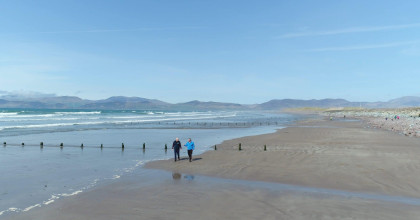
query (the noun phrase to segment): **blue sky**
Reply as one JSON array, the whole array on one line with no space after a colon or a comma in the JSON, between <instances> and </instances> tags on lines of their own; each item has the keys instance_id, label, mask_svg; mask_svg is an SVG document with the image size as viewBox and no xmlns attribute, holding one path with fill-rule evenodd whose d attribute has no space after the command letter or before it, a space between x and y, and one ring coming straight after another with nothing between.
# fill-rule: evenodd
<instances>
[{"instance_id":1,"label":"blue sky","mask_svg":"<svg viewBox=\"0 0 420 220\"><path fill-rule=\"evenodd\" d=\"M250 104L263 102L271 99L294 98L302 99L343 98L353 101L382 101L408 95L420 96L420 1L259 1L213 0L209 1L153 0L59 0L44 1L2 0L0 5L0 88L2 92L67 95L74 95L89 99L100 99L116 95L135 96L158 99L174 103L193 100L234 102Z\"/></svg>"}]
</instances>

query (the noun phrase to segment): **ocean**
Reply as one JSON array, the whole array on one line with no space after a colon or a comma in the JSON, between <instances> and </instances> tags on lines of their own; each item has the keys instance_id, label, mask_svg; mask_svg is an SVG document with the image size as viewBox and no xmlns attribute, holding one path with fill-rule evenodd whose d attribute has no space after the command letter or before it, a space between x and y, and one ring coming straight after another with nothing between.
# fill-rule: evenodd
<instances>
[{"instance_id":1,"label":"ocean","mask_svg":"<svg viewBox=\"0 0 420 220\"><path fill-rule=\"evenodd\" d=\"M10 215L49 205L61 198L75 195L82 193L102 184L110 183L142 167L148 161L173 158L171 147L173 140L178 136L183 144L188 138L192 138L196 145L195 155L211 150L213 146L225 140L245 136L269 133L286 126L300 117L295 115L261 112L225 111L191 112L159 111L118 111L54 110L18 109L0 109L0 216ZM186 157L185 149L181 151L181 156ZM167 152L164 145L168 147Z\"/></svg>"}]
</instances>

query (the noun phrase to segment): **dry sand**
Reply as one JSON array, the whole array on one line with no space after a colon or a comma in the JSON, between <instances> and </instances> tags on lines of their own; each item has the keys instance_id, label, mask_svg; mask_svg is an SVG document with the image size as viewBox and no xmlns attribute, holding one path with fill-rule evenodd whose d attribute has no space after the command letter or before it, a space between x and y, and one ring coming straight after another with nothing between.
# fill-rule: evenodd
<instances>
[{"instance_id":1,"label":"dry sand","mask_svg":"<svg viewBox=\"0 0 420 220\"><path fill-rule=\"evenodd\" d=\"M298 124L294 127L283 129L275 133L226 141L218 147L218 151L212 151L196 156L194 161L183 160L175 163L171 160L148 163L145 167L154 169L141 169L136 175L124 178L114 184L103 186L71 198L60 200L54 204L9 217L5 219L58 219L62 220L73 219L188 219L356 219L420 219L420 139L407 137L390 132L365 128L361 122L348 122L317 120ZM294 184L313 188L286 186L278 183ZM243 151L238 151L237 143L242 143ZM263 150L263 144L267 144L267 151ZM171 172L160 171L155 169L163 169ZM325 189L318 192L316 187ZM256 180L265 182L248 181Z\"/></svg>"},{"instance_id":2,"label":"dry sand","mask_svg":"<svg viewBox=\"0 0 420 220\"><path fill-rule=\"evenodd\" d=\"M409 136L416 137L420 137L420 108L406 108L384 109L369 109L357 108L355 109L332 109L321 112L321 114L340 118L347 117L359 119L364 121L370 126L375 128L379 128L392 131Z\"/></svg>"}]
</instances>

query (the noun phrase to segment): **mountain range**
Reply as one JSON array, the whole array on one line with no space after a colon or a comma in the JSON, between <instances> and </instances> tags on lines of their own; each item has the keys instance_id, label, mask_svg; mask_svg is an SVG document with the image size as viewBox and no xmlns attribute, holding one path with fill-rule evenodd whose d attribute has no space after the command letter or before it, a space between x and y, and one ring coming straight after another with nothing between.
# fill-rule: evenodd
<instances>
[{"instance_id":1,"label":"mountain range","mask_svg":"<svg viewBox=\"0 0 420 220\"><path fill-rule=\"evenodd\" d=\"M73 96L64 96L34 97L28 98L12 96L0 96L0 108L24 108L47 109L84 109L107 110L175 110L179 111L186 110L194 110L198 111L209 110L279 110L287 108L316 107L355 107L378 108L420 107L420 97L408 96L390 100L386 102L353 102L342 99L313 99L309 100L289 99L275 99L264 103L251 105L219 102L211 102L193 101L182 103L178 103L174 104L154 99L135 97L116 96L100 100L88 100Z\"/></svg>"}]
</instances>

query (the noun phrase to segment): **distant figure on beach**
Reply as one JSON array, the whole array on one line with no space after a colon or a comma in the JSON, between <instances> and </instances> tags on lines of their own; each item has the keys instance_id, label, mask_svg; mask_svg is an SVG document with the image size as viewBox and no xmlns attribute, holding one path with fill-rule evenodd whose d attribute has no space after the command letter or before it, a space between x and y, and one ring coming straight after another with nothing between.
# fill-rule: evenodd
<instances>
[{"instance_id":1,"label":"distant figure on beach","mask_svg":"<svg viewBox=\"0 0 420 220\"><path fill-rule=\"evenodd\" d=\"M182 149L181 145L181 141L180 143L179 138L176 138L174 142L173 143L172 149L174 149L175 161L176 163L178 157L178 160L180 160L180 156L179 155L180 149Z\"/></svg>"},{"instance_id":2,"label":"distant figure on beach","mask_svg":"<svg viewBox=\"0 0 420 220\"><path fill-rule=\"evenodd\" d=\"M192 155L193 151L195 148L194 142L191 141L191 138L189 138L187 143L183 146L186 146L188 151L189 161L190 163L192 160Z\"/></svg>"}]
</instances>

